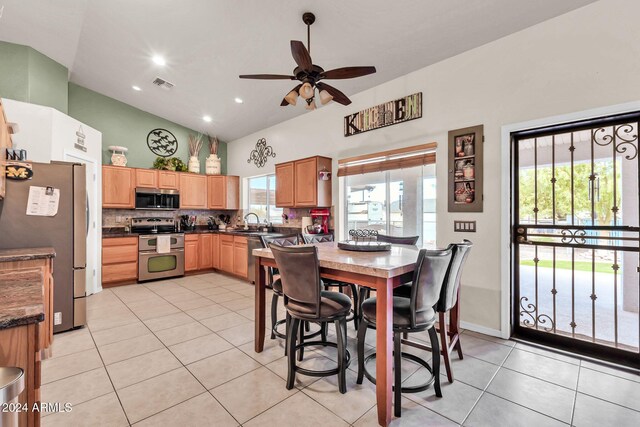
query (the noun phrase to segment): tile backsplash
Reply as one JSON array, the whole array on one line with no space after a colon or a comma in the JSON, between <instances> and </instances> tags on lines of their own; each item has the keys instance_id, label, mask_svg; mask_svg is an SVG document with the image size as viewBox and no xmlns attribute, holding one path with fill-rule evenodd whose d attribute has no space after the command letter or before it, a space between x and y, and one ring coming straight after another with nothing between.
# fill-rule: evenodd
<instances>
[{"instance_id":1,"label":"tile backsplash","mask_svg":"<svg viewBox=\"0 0 640 427\"><path fill-rule=\"evenodd\" d=\"M102 222L102 227L124 227L130 225L131 218L149 217L172 218L176 219L181 215L195 215L197 218L196 225L207 225L207 220L209 216L217 217L221 214L230 215L231 219L230 226L239 226L244 224L244 216L250 212L250 210L242 209L235 211L193 210L159 211L147 210L107 209L103 209ZM281 224L274 223L275 226L285 228L294 228L300 230L302 225L302 217L310 216L310 209L304 208L284 208L283 213L287 215L288 219ZM329 229L334 229L334 210L332 206L329 224Z\"/></svg>"}]
</instances>

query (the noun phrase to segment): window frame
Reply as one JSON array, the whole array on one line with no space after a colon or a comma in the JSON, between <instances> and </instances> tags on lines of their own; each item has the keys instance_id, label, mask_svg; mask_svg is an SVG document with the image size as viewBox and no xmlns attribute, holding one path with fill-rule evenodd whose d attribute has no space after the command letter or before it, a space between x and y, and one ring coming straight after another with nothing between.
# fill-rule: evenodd
<instances>
[{"instance_id":1,"label":"window frame","mask_svg":"<svg viewBox=\"0 0 640 427\"><path fill-rule=\"evenodd\" d=\"M278 208L275 203L275 188L273 189L274 193L273 201L270 197L269 198L271 189L271 181L275 182L276 176L275 172L261 175L257 175L245 178L246 195L243 199L243 207L246 212L245 215L251 212L251 180L255 179L266 178L266 190L265 188L266 196L265 198L266 202L266 217L260 219L268 221L266 223L280 224L284 223L280 214L277 218L271 218L271 209L273 208L282 210L284 208Z\"/></svg>"}]
</instances>

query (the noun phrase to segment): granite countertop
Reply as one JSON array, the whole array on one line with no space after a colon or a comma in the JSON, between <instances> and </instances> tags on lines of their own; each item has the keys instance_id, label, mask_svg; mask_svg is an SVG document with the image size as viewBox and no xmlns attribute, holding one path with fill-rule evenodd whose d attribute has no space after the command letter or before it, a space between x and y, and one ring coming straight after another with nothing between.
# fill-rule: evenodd
<instances>
[{"instance_id":1,"label":"granite countertop","mask_svg":"<svg viewBox=\"0 0 640 427\"><path fill-rule=\"evenodd\" d=\"M0 272L0 329L4 329L44 321L44 315L43 280L42 271L33 269L35 270L9 270Z\"/></svg>"},{"instance_id":2,"label":"granite countertop","mask_svg":"<svg viewBox=\"0 0 640 427\"><path fill-rule=\"evenodd\" d=\"M54 248L50 247L40 247L36 248L10 249L0 249L0 262L25 261L46 258L54 258L56 254Z\"/></svg>"}]
</instances>

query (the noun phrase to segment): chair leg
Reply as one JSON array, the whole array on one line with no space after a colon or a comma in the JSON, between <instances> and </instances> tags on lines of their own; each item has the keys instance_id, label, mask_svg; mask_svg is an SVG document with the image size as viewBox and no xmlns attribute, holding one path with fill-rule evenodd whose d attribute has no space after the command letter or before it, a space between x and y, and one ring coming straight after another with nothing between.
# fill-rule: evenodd
<instances>
[{"instance_id":1,"label":"chair leg","mask_svg":"<svg viewBox=\"0 0 640 427\"><path fill-rule=\"evenodd\" d=\"M459 357L459 359L463 359L463 355L460 341L460 337L458 335L458 339L455 346L456 349Z\"/></svg>"},{"instance_id":2,"label":"chair leg","mask_svg":"<svg viewBox=\"0 0 640 427\"><path fill-rule=\"evenodd\" d=\"M346 321L344 318L339 320L335 320L334 322L336 330L337 340L338 366L338 378L339 390L342 394L346 393L346 370L345 366L346 346L346 335L344 332L343 323L346 327Z\"/></svg>"},{"instance_id":3,"label":"chair leg","mask_svg":"<svg viewBox=\"0 0 640 427\"><path fill-rule=\"evenodd\" d=\"M306 333L310 332L310 322L304 322L304 329Z\"/></svg>"},{"instance_id":4,"label":"chair leg","mask_svg":"<svg viewBox=\"0 0 640 427\"><path fill-rule=\"evenodd\" d=\"M429 329L430 342L432 350L432 364L433 374L435 378L434 383L435 392L437 397L442 397L441 387L440 382L440 350L437 333L434 326Z\"/></svg>"},{"instance_id":5,"label":"chair leg","mask_svg":"<svg viewBox=\"0 0 640 427\"><path fill-rule=\"evenodd\" d=\"M357 384L362 384L364 376L364 352L365 336L368 328L368 324L366 320L362 319L359 326L357 341L358 367Z\"/></svg>"},{"instance_id":6,"label":"chair leg","mask_svg":"<svg viewBox=\"0 0 640 427\"><path fill-rule=\"evenodd\" d=\"M353 299L353 314L354 312L353 319L354 327L356 331L358 330L359 318L359 306L358 301L359 297L357 287L355 284L351 284L350 286Z\"/></svg>"},{"instance_id":7,"label":"chair leg","mask_svg":"<svg viewBox=\"0 0 640 427\"><path fill-rule=\"evenodd\" d=\"M285 319L285 332L286 340L288 340L289 334L290 329L291 327L292 319L288 311L287 311ZM287 356L288 352L288 341L285 344L285 356Z\"/></svg>"},{"instance_id":8,"label":"chair leg","mask_svg":"<svg viewBox=\"0 0 640 427\"><path fill-rule=\"evenodd\" d=\"M401 332L393 332L394 342L394 355L393 353L394 361L394 415L397 417L401 417L401 385L402 381L401 368Z\"/></svg>"},{"instance_id":9,"label":"chair leg","mask_svg":"<svg viewBox=\"0 0 640 427\"><path fill-rule=\"evenodd\" d=\"M304 342L304 329L305 329L302 324L303 323L305 322L301 321L300 323L299 330L299 344L303 344ZM297 355L298 361L302 361L304 356L304 349L302 346L298 351Z\"/></svg>"},{"instance_id":10,"label":"chair leg","mask_svg":"<svg viewBox=\"0 0 640 427\"><path fill-rule=\"evenodd\" d=\"M293 388L295 380L295 363L296 365L295 357L296 353L295 349L296 345L297 330L300 325L300 319L292 318L291 320L287 338L287 351L288 369L286 389L290 390Z\"/></svg>"},{"instance_id":11,"label":"chair leg","mask_svg":"<svg viewBox=\"0 0 640 427\"><path fill-rule=\"evenodd\" d=\"M439 315L440 342L442 348L441 352L444 360L447 377L450 384L454 381L450 360L450 352L448 336L448 330L447 326L445 313L441 312ZM435 358L435 352L434 355Z\"/></svg>"},{"instance_id":12,"label":"chair leg","mask_svg":"<svg viewBox=\"0 0 640 427\"><path fill-rule=\"evenodd\" d=\"M326 322L324 322L320 324L321 330L321 341L326 342L327 342L328 323Z\"/></svg>"},{"instance_id":13,"label":"chair leg","mask_svg":"<svg viewBox=\"0 0 640 427\"><path fill-rule=\"evenodd\" d=\"M459 358L463 360L463 355L460 340L459 332L460 326L460 319L459 315L460 311L460 291L458 288L458 296L456 304L452 308L449 312L450 316L450 331L454 337L457 337L457 339L455 347L457 351Z\"/></svg>"},{"instance_id":14,"label":"chair leg","mask_svg":"<svg viewBox=\"0 0 640 427\"><path fill-rule=\"evenodd\" d=\"M278 295L275 293L273 293L271 304L271 326L272 324L271 333L271 339L275 339L276 337L274 331L276 326L277 318L277 313Z\"/></svg>"}]
</instances>

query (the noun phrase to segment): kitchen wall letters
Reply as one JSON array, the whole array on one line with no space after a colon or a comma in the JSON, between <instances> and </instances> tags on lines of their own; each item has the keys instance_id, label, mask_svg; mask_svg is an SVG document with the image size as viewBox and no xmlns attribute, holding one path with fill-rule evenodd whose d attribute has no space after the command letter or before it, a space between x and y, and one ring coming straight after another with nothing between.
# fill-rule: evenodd
<instances>
[{"instance_id":1,"label":"kitchen wall letters","mask_svg":"<svg viewBox=\"0 0 640 427\"><path fill-rule=\"evenodd\" d=\"M344 136L346 137L372 130L420 118L422 117L422 93L420 92L392 101L387 102L361 111L344 117Z\"/></svg>"}]
</instances>

